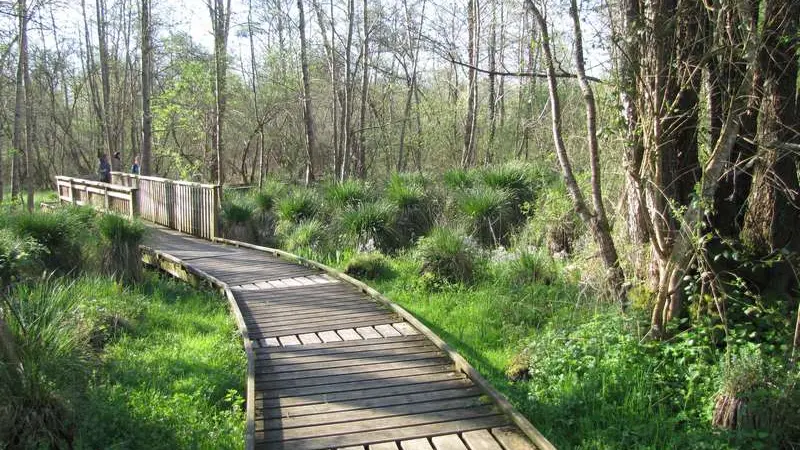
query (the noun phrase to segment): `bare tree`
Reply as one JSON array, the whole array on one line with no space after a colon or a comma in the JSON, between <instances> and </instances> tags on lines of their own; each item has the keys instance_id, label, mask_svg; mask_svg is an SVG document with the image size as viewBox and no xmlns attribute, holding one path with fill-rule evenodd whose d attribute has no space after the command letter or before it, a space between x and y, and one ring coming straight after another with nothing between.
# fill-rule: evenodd
<instances>
[{"instance_id":1,"label":"bare tree","mask_svg":"<svg viewBox=\"0 0 800 450\"><path fill-rule=\"evenodd\" d=\"M305 172L305 181L306 185L310 184L315 179L314 170L314 156L316 153L316 139L314 127L313 113L309 70L308 65L307 42L305 30L305 16L303 0L297 0L298 12L298 25L300 33L302 86L303 90L303 114L304 118L306 143Z\"/></svg>"},{"instance_id":2,"label":"bare tree","mask_svg":"<svg viewBox=\"0 0 800 450\"><path fill-rule=\"evenodd\" d=\"M141 88L142 110L142 133L140 170L142 175L151 175L152 146L152 131L151 90L153 73L152 64L152 40L151 17L151 4L150 0L142 0L141 5Z\"/></svg>"},{"instance_id":3,"label":"bare tree","mask_svg":"<svg viewBox=\"0 0 800 450\"><path fill-rule=\"evenodd\" d=\"M214 176L218 184L224 184L224 170L225 140L223 135L227 100L226 81L228 64L227 43L230 25L230 0L208 0L207 5L212 21L212 27L214 35L214 60L215 64L214 81L215 107L213 137L213 142L216 164Z\"/></svg>"}]
</instances>

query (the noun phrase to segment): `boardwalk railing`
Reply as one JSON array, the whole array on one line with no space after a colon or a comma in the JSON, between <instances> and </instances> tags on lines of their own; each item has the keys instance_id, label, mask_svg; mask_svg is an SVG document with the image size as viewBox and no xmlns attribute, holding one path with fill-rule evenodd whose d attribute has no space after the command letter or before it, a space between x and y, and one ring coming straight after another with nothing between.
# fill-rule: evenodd
<instances>
[{"instance_id":1,"label":"boardwalk railing","mask_svg":"<svg viewBox=\"0 0 800 450\"><path fill-rule=\"evenodd\" d=\"M119 172L112 172L112 184L138 188L139 214L141 218L191 235L207 239L212 239L218 236L218 220L220 205L220 189L218 185L179 181L156 177L137 175Z\"/></svg>"},{"instance_id":2,"label":"boardwalk railing","mask_svg":"<svg viewBox=\"0 0 800 450\"><path fill-rule=\"evenodd\" d=\"M111 211L131 217L139 215L139 198L137 194L138 189L134 186L125 186L62 176L56 176L56 183L60 201L81 205L87 205Z\"/></svg>"}]
</instances>

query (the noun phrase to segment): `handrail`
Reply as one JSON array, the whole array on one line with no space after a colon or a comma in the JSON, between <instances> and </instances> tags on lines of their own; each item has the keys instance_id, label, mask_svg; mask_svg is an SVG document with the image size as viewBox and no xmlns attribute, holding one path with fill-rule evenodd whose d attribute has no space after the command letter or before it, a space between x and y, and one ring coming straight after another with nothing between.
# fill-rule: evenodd
<instances>
[{"instance_id":1,"label":"handrail","mask_svg":"<svg viewBox=\"0 0 800 450\"><path fill-rule=\"evenodd\" d=\"M113 171L111 172L112 178L117 176L123 179L147 180L159 182L168 182L174 184L207 188L214 188L220 186L216 184L204 183L181 180L177 180L153 176L150 176Z\"/></svg>"},{"instance_id":2,"label":"handrail","mask_svg":"<svg viewBox=\"0 0 800 450\"><path fill-rule=\"evenodd\" d=\"M139 212L138 187L124 186L103 182L63 176L56 176L56 186L60 202L66 202L78 205L89 205L99 209L108 210L127 215L131 218L138 216Z\"/></svg>"}]
</instances>

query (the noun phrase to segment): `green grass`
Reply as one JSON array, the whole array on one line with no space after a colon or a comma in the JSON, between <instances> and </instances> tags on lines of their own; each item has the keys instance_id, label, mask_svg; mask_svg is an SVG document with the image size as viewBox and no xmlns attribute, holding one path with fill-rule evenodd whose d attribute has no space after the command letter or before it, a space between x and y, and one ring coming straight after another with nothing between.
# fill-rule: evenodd
<instances>
[{"instance_id":1,"label":"green grass","mask_svg":"<svg viewBox=\"0 0 800 450\"><path fill-rule=\"evenodd\" d=\"M87 404L81 414L77 436L77 448L241 448L244 432L243 401L246 360L234 324L223 299L216 295L195 290L177 281L162 278L152 273L140 288L119 292L116 284L97 281L89 292L96 297L118 296L116 302L132 302L138 309L130 330L122 333L109 343L101 356L101 364L87 392Z\"/></svg>"}]
</instances>

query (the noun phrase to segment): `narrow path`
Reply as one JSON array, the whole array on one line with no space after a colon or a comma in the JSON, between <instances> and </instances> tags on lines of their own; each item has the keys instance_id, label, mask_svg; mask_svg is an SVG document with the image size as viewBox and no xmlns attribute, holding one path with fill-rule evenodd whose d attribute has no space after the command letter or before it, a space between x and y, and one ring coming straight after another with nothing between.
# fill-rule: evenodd
<instances>
[{"instance_id":1,"label":"narrow path","mask_svg":"<svg viewBox=\"0 0 800 450\"><path fill-rule=\"evenodd\" d=\"M158 229L148 239L147 246L181 261L184 265L209 275L226 284L232 293L252 341L255 375L255 448L273 449L448 450L525 450L535 448L478 386L456 368L446 354L421 332L354 286L317 270L298 265L257 250L223 245L189 237L174 231Z\"/></svg>"}]
</instances>

